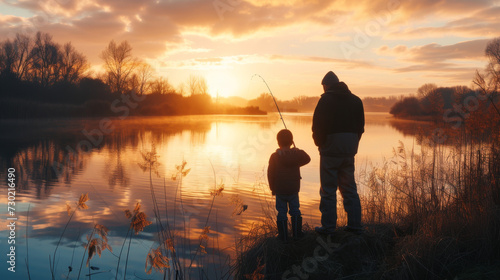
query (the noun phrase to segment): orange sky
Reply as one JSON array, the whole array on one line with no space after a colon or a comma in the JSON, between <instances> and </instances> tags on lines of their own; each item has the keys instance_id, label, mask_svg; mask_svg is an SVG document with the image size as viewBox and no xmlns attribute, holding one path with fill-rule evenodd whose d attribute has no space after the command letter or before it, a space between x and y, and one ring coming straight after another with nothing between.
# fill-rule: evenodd
<instances>
[{"instance_id":1,"label":"orange sky","mask_svg":"<svg viewBox=\"0 0 500 280\"><path fill-rule=\"evenodd\" d=\"M500 36L500 1L486 0L469 1L433 0L392 0L330 1L200 0L181 1L147 0L0 0L0 39L12 38L17 32L33 33L39 30L53 35L55 41L62 43L69 41L97 67L102 63L98 55L112 39L119 41L128 40L134 49L133 54L151 64L160 76L165 76L176 87L192 74L206 76L211 95L237 95L252 99L267 90L262 81L250 78L257 73L264 77L278 99L290 99L298 95L317 95L322 93L320 82L326 72L332 70L359 96L381 96L414 93L419 86L425 83L435 83L440 86L470 85L476 69L483 69L487 63L483 54L488 40Z\"/></svg>"}]
</instances>

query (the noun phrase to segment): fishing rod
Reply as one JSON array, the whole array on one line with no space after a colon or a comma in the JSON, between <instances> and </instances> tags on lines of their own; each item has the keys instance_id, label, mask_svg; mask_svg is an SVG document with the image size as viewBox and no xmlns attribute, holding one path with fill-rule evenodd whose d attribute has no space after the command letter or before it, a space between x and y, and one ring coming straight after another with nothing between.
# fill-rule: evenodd
<instances>
[{"instance_id":1,"label":"fishing rod","mask_svg":"<svg viewBox=\"0 0 500 280\"><path fill-rule=\"evenodd\" d=\"M282 116L281 112L279 108L276 100L270 88L265 80L262 76L258 74L254 74L251 79L251 80L256 76L257 76L262 79L262 80L268 89L270 94L273 99L275 105L277 109L283 124L286 130L287 128L287 127Z\"/></svg>"},{"instance_id":2,"label":"fishing rod","mask_svg":"<svg viewBox=\"0 0 500 280\"><path fill-rule=\"evenodd\" d=\"M258 74L254 74L251 79L251 80L256 76L257 76L262 79L262 80L265 84L268 89L271 96L272 97L276 107L280 116L280 118L285 128L285 129L289 130L288 129L283 118L280 110L276 100L269 86L265 80L262 76ZM292 141L293 148L294 147L296 147L294 141Z\"/></svg>"}]
</instances>

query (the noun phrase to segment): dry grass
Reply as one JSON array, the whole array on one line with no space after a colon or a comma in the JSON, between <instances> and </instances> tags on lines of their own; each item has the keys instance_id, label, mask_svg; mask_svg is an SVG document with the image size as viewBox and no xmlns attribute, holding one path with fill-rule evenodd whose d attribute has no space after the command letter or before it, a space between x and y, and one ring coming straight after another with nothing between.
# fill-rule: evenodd
<instances>
[{"instance_id":1,"label":"dry grass","mask_svg":"<svg viewBox=\"0 0 500 280\"><path fill-rule=\"evenodd\" d=\"M292 273L294 266L304 267L307 258L314 256L318 235L306 226L306 238L285 245L276 239L276 229L271 220L253 229L241 242L239 255L235 264L236 270L235 279L300 279L358 279L496 279L500 273L500 159L500 150L496 141L486 142L459 141L456 146L424 145L419 153L407 149L402 144L394 150L394 157L384 164L369 171L358 182L369 190L361 197L366 233L355 237L338 229L332 240L340 245L327 259L309 267L310 271L302 275Z\"/></svg>"}]
</instances>

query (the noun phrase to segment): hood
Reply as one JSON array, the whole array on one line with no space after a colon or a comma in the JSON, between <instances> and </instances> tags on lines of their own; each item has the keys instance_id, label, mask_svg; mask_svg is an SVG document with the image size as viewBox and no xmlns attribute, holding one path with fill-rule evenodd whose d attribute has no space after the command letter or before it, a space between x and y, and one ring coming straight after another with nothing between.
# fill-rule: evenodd
<instances>
[{"instance_id":1,"label":"hood","mask_svg":"<svg viewBox=\"0 0 500 280\"><path fill-rule=\"evenodd\" d=\"M333 85L332 85L330 89L326 92L323 94L332 93L351 93L351 92L348 87L344 82L340 82Z\"/></svg>"}]
</instances>

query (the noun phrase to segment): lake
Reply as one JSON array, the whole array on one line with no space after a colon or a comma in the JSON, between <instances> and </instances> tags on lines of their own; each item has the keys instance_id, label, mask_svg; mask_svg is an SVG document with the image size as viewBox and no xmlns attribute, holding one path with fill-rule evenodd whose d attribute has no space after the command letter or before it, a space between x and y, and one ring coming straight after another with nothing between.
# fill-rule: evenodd
<instances>
[{"instance_id":1,"label":"lake","mask_svg":"<svg viewBox=\"0 0 500 280\"><path fill-rule=\"evenodd\" d=\"M284 127L277 113L264 116L221 116L131 117L124 119L82 119L72 120L2 121L0 141L0 176L5 185L0 195L0 213L6 226L15 216L15 246L16 274L7 271L10 246L7 238L13 233L5 226L1 227L2 268L0 272L0 279L28 279L26 260L32 279L51 279L50 263L57 245L55 279L78 279L87 279L90 273L93 279L115 279L119 254L123 246L118 274L122 280L128 250L127 279L163 279L162 273L145 274L145 262L149 251L158 247L158 233L152 200L152 190L157 203L160 218L175 234L174 239L180 266L191 267L188 274L195 280L201 274L220 279L227 270L228 259L235 257L235 242L266 217L275 215L272 197L267 185L266 173L269 156L277 149L276 133ZM360 192L364 193L363 176L374 166L380 165L393 157L393 150L402 144L408 149L418 150L427 131L424 123L394 120L387 113L366 113L366 126L356 158L356 171ZM313 160L301 169L302 177L300 199L304 222L314 226L319 225L319 155L311 136L312 114L286 113L283 117L287 126L293 133L296 146L306 151ZM104 250L101 256L94 256L86 268L86 251L82 245L92 232L95 223L109 228L107 239L114 252ZM128 240L130 222L124 211L132 211L138 202L152 224ZM7 177L9 168L15 168L16 184L14 215L8 213ZM67 223L81 195L88 193L87 209L78 209ZM153 152L157 160L144 160ZM208 233L201 234L206 227L210 227Z\"/></svg>"}]
</instances>

